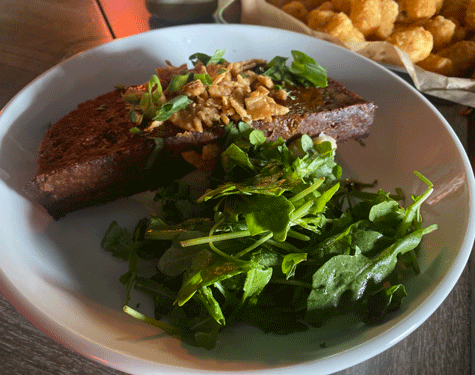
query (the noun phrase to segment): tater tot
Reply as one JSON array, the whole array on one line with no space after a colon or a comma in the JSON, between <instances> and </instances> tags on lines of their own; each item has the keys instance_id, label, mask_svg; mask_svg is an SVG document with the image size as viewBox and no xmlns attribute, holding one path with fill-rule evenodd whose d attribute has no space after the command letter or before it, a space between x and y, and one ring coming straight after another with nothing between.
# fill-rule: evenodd
<instances>
[{"instance_id":1,"label":"tater tot","mask_svg":"<svg viewBox=\"0 0 475 375\"><path fill-rule=\"evenodd\" d=\"M436 8L436 13L434 14L438 14L441 10L444 3L444 0L435 0Z\"/></svg>"},{"instance_id":2,"label":"tater tot","mask_svg":"<svg viewBox=\"0 0 475 375\"><path fill-rule=\"evenodd\" d=\"M326 1L317 7L316 9L321 10L326 10L335 11L337 10L335 6L334 6L332 2L328 1Z\"/></svg>"},{"instance_id":3,"label":"tater tot","mask_svg":"<svg viewBox=\"0 0 475 375\"><path fill-rule=\"evenodd\" d=\"M348 15L350 14L351 8L351 0L332 0L332 2L335 7L338 11L343 12Z\"/></svg>"},{"instance_id":4,"label":"tater tot","mask_svg":"<svg viewBox=\"0 0 475 375\"><path fill-rule=\"evenodd\" d=\"M380 26L381 22L381 0L352 0L351 3L350 18L354 26L362 32L365 37L371 35Z\"/></svg>"},{"instance_id":5,"label":"tater tot","mask_svg":"<svg viewBox=\"0 0 475 375\"><path fill-rule=\"evenodd\" d=\"M406 12L408 20L414 20L427 19L433 16L436 12L436 4L435 0L404 0L404 11Z\"/></svg>"},{"instance_id":6,"label":"tater tot","mask_svg":"<svg viewBox=\"0 0 475 375\"><path fill-rule=\"evenodd\" d=\"M303 2L306 8L309 12L314 9L318 8L320 6L324 3L328 1L329 0L303 0Z\"/></svg>"},{"instance_id":7,"label":"tater tot","mask_svg":"<svg viewBox=\"0 0 475 375\"><path fill-rule=\"evenodd\" d=\"M457 20L459 24L463 24L465 22L464 20L468 3L468 0L454 0L448 1L446 0L443 5L440 14L447 18L447 19L452 18Z\"/></svg>"},{"instance_id":8,"label":"tater tot","mask_svg":"<svg viewBox=\"0 0 475 375\"><path fill-rule=\"evenodd\" d=\"M433 46L433 38L431 33L420 26L413 26L393 33L387 40L388 42L398 47L403 51L407 53L412 62L416 63L423 60L428 57L432 50Z\"/></svg>"},{"instance_id":9,"label":"tater tot","mask_svg":"<svg viewBox=\"0 0 475 375\"><path fill-rule=\"evenodd\" d=\"M322 31L334 36L338 38L344 42L361 42L365 40L364 36L358 29L354 27L349 17L345 13L341 12L333 15L325 26Z\"/></svg>"},{"instance_id":10,"label":"tater tot","mask_svg":"<svg viewBox=\"0 0 475 375\"><path fill-rule=\"evenodd\" d=\"M446 18L441 15L439 15L427 21L423 27L433 35L433 41L435 50L447 46L451 42L456 30L456 24L452 21Z\"/></svg>"},{"instance_id":11,"label":"tater tot","mask_svg":"<svg viewBox=\"0 0 475 375\"><path fill-rule=\"evenodd\" d=\"M442 50L438 52L438 55L450 59L453 63L454 76L463 76L467 70L475 65L475 41L464 40L453 44Z\"/></svg>"},{"instance_id":12,"label":"tater tot","mask_svg":"<svg viewBox=\"0 0 475 375\"><path fill-rule=\"evenodd\" d=\"M283 11L296 18L304 22L305 22L308 14L308 11L304 4L300 1L291 1L291 2L285 5L281 8Z\"/></svg>"},{"instance_id":13,"label":"tater tot","mask_svg":"<svg viewBox=\"0 0 475 375\"><path fill-rule=\"evenodd\" d=\"M426 70L432 72L447 76L453 76L453 63L450 59L431 53L427 58L417 63L417 65Z\"/></svg>"},{"instance_id":14,"label":"tater tot","mask_svg":"<svg viewBox=\"0 0 475 375\"><path fill-rule=\"evenodd\" d=\"M375 30L375 36L381 39L386 39L393 31L395 22L397 17L399 13L399 6L397 2L393 0L382 0L382 4L381 9L382 17L380 26Z\"/></svg>"},{"instance_id":15,"label":"tater tot","mask_svg":"<svg viewBox=\"0 0 475 375\"><path fill-rule=\"evenodd\" d=\"M466 11L465 17L464 19L466 27L470 28L471 29L475 29L475 0L472 0L468 5Z\"/></svg>"},{"instance_id":16,"label":"tater tot","mask_svg":"<svg viewBox=\"0 0 475 375\"><path fill-rule=\"evenodd\" d=\"M464 27L460 25L460 23L457 19L453 18L447 18L452 21L456 26L451 42L454 43L459 41L464 40L467 35L467 31Z\"/></svg>"},{"instance_id":17,"label":"tater tot","mask_svg":"<svg viewBox=\"0 0 475 375\"><path fill-rule=\"evenodd\" d=\"M322 31L322 30L326 25L329 21L331 17L335 14L335 12L315 9L311 11L308 15L307 20L307 25L312 29L316 31Z\"/></svg>"}]
</instances>

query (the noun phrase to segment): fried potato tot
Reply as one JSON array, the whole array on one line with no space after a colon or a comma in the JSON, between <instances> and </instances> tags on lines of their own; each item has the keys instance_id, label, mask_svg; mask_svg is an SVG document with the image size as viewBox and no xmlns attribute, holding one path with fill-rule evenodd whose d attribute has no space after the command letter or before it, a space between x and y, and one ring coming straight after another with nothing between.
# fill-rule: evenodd
<instances>
[{"instance_id":1,"label":"fried potato tot","mask_svg":"<svg viewBox=\"0 0 475 375\"><path fill-rule=\"evenodd\" d=\"M351 3L350 18L354 26L363 33L364 36L366 37L374 33L381 23L381 0L352 0Z\"/></svg>"},{"instance_id":2,"label":"fried potato tot","mask_svg":"<svg viewBox=\"0 0 475 375\"><path fill-rule=\"evenodd\" d=\"M433 37L434 48L439 49L447 46L452 40L454 36L457 25L452 21L446 18L441 15L439 15L429 20L423 25L425 29L431 33Z\"/></svg>"},{"instance_id":3,"label":"fried potato tot","mask_svg":"<svg viewBox=\"0 0 475 375\"><path fill-rule=\"evenodd\" d=\"M326 1L317 7L316 9L320 10L324 10L337 11L336 7L334 5L331 1Z\"/></svg>"},{"instance_id":4,"label":"fried potato tot","mask_svg":"<svg viewBox=\"0 0 475 375\"><path fill-rule=\"evenodd\" d=\"M352 22L348 16L344 12L339 12L331 16L327 23L324 27L322 31L329 34L334 36L344 42L361 42L365 40L363 33L353 26Z\"/></svg>"},{"instance_id":5,"label":"fried potato tot","mask_svg":"<svg viewBox=\"0 0 475 375\"><path fill-rule=\"evenodd\" d=\"M467 36L467 29L461 25L459 21L457 19L453 18L448 18L449 20L453 22L456 26L451 42L452 44L459 41L464 40Z\"/></svg>"},{"instance_id":6,"label":"fried potato tot","mask_svg":"<svg viewBox=\"0 0 475 375\"><path fill-rule=\"evenodd\" d=\"M429 56L433 47L433 38L432 34L421 26L411 26L405 29L395 32L387 39L388 42L396 46L407 53L412 62L416 63L423 60Z\"/></svg>"},{"instance_id":7,"label":"fried potato tot","mask_svg":"<svg viewBox=\"0 0 475 375\"><path fill-rule=\"evenodd\" d=\"M444 0L435 0L436 8L436 13L434 14L438 15L441 10L443 6L444 2Z\"/></svg>"},{"instance_id":8,"label":"fried potato tot","mask_svg":"<svg viewBox=\"0 0 475 375\"><path fill-rule=\"evenodd\" d=\"M403 9L406 12L408 20L413 21L424 19L428 19L433 16L436 12L436 4L435 0L404 0L404 4Z\"/></svg>"},{"instance_id":9,"label":"fried potato tot","mask_svg":"<svg viewBox=\"0 0 475 375\"><path fill-rule=\"evenodd\" d=\"M382 16L381 23L375 32L375 36L383 40L390 36L393 31L395 22L399 13L399 6L397 2L393 0L382 0L381 11Z\"/></svg>"},{"instance_id":10,"label":"fried potato tot","mask_svg":"<svg viewBox=\"0 0 475 375\"><path fill-rule=\"evenodd\" d=\"M329 34L337 38L343 42L360 42L365 40L364 35L356 28L355 28L350 19L344 12L334 12L330 10L322 10L318 8L309 13L307 21L308 26L314 30Z\"/></svg>"},{"instance_id":11,"label":"fried potato tot","mask_svg":"<svg viewBox=\"0 0 475 375\"><path fill-rule=\"evenodd\" d=\"M316 31L322 31L322 30L326 25L329 21L331 17L336 13L332 11L315 9L311 11L308 15L307 20L307 25L312 29Z\"/></svg>"},{"instance_id":12,"label":"fried potato tot","mask_svg":"<svg viewBox=\"0 0 475 375\"><path fill-rule=\"evenodd\" d=\"M455 19L460 24L462 24L466 21L464 20L468 4L468 0L445 0L440 13L440 14L444 16L445 18L450 19Z\"/></svg>"},{"instance_id":13,"label":"fried potato tot","mask_svg":"<svg viewBox=\"0 0 475 375\"><path fill-rule=\"evenodd\" d=\"M351 0L332 0L332 2L336 9L337 10L346 14L349 15L351 10Z\"/></svg>"},{"instance_id":14,"label":"fried potato tot","mask_svg":"<svg viewBox=\"0 0 475 375\"><path fill-rule=\"evenodd\" d=\"M472 0L468 5L466 11L465 17L464 19L466 27L470 28L471 29L475 29L475 0Z\"/></svg>"},{"instance_id":15,"label":"fried potato tot","mask_svg":"<svg viewBox=\"0 0 475 375\"><path fill-rule=\"evenodd\" d=\"M457 42L438 52L438 55L450 59L453 63L453 72L454 76L462 76L471 68L475 65L475 42L468 40L463 40L458 42Z\"/></svg>"},{"instance_id":16,"label":"fried potato tot","mask_svg":"<svg viewBox=\"0 0 475 375\"><path fill-rule=\"evenodd\" d=\"M282 7L281 9L288 14L298 19L303 22L307 22L306 21L308 15L308 11L303 2L294 0L287 4Z\"/></svg>"},{"instance_id":17,"label":"fried potato tot","mask_svg":"<svg viewBox=\"0 0 475 375\"><path fill-rule=\"evenodd\" d=\"M324 3L328 1L329 0L304 0L302 1L306 8L309 12L314 9L318 8L320 6Z\"/></svg>"},{"instance_id":18,"label":"fried potato tot","mask_svg":"<svg viewBox=\"0 0 475 375\"><path fill-rule=\"evenodd\" d=\"M446 76L450 76L453 75L453 63L450 59L431 53L427 58L417 63L418 66L425 70Z\"/></svg>"}]
</instances>

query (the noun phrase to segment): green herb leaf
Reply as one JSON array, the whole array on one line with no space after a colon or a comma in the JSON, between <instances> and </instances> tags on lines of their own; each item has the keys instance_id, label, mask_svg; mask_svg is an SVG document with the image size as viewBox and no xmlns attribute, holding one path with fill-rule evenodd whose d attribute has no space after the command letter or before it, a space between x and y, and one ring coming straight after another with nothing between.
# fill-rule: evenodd
<instances>
[{"instance_id":1,"label":"green herb leaf","mask_svg":"<svg viewBox=\"0 0 475 375\"><path fill-rule=\"evenodd\" d=\"M325 87L328 85L326 73L326 69L311 58L305 54L299 51L294 51L291 52L294 59L290 68L290 72L304 80L309 81L313 86L318 87Z\"/></svg>"},{"instance_id":2,"label":"green herb leaf","mask_svg":"<svg viewBox=\"0 0 475 375\"><path fill-rule=\"evenodd\" d=\"M191 99L184 95L180 95L172 99L163 105L158 111L155 116L152 120L165 121L169 119L173 113L185 108L192 103Z\"/></svg>"},{"instance_id":3,"label":"green herb leaf","mask_svg":"<svg viewBox=\"0 0 475 375\"><path fill-rule=\"evenodd\" d=\"M249 138L249 140L252 145L257 146L264 144L266 142L266 138L261 130L254 130L250 133Z\"/></svg>"},{"instance_id":4,"label":"green herb leaf","mask_svg":"<svg viewBox=\"0 0 475 375\"><path fill-rule=\"evenodd\" d=\"M120 227L116 221L113 221L110 225L108 229L101 242L101 247L105 250L112 253L113 256L122 260L128 260L132 251L134 246L132 237L127 229Z\"/></svg>"},{"instance_id":5,"label":"green herb leaf","mask_svg":"<svg viewBox=\"0 0 475 375\"><path fill-rule=\"evenodd\" d=\"M217 49L206 65L209 65L213 63L218 64L223 62L223 58L225 51L224 49Z\"/></svg>"},{"instance_id":6,"label":"green herb leaf","mask_svg":"<svg viewBox=\"0 0 475 375\"><path fill-rule=\"evenodd\" d=\"M292 253L284 256L281 267L282 268L282 272L285 274L287 279L292 278L295 274L296 268L298 264L306 260L307 260L307 253Z\"/></svg>"},{"instance_id":7,"label":"green herb leaf","mask_svg":"<svg viewBox=\"0 0 475 375\"><path fill-rule=\"evenodd\" d=\"M225 280L234 276L248 272L254 266L249 262L235 262L228 260L213 264L197 272L189 278L185 280L178 294L176 302L179 307L183 305L201 288L205 286L209 286L219 281Z\"/></svg>"},{"instance_id":8,"label":"green herb leaf","mask_svg":"<svg viewBox=\"0 0 475 375\"><path fill-rule=\"evenodd\" d=\"M273 232L273 237L278 241L285 241L289 229L291 224L290 220L291 214L294 210L294 205L282 196L273 196L263 195L261 196L251 196L248 200L247 212L243 213L246 223L251 235L256 235L268 231Z\"/></svg>"},{"instance_id":9,"label":"green herb leaf","mask_svg":"<svg viewBox=\"0 0 475 375\"><path fill-rule=\"evenodd\" d=\"M221 325L225 325L225 318L219 304L214 297L212 292L210 288L205 286L206 287L201 287L195 295L194 298L198 299L203 305L206 309L210 315L217 323Z\"/></svg>"},{"instance_id":10,"label":"green herb leaf","mask_svg":"<svg viewBox=\"0 0 475 375\"><path fill-rule=\"evenodd\" d=\"M226 173L230 173L237 165L245 169L251 170L255 170L255 169L248 156L247 153L234 144L231 144L222 154L221 156L223 168L225 169Z\"/></svg>"},{"instance_id":11,"label":"green herb leaf","mask_svg":"<svg viewBox=\"0 0 475 375\"><path fill-rule=\"evenodd\" d=\"M213 83L211 76L209 74L201 73L199 74L194 74L193 79L196 80L200 80L203 84L205 86L211 86Z\"/></svg>"},{"instance_id":12,"label":"green herb leaf","mask_svg":"<svg viewBox=\"0 0 475 375\"><path fill-rule=\"evenodd\" d=\"M178 75L174 75L171 80L166 90L169 92L175 92L181 90L186 83L187 83L191 73L186 73L188 74Z\"/></svg>"},{"instance_id":13,"label":"green herb leaf","mask_svg":"<svg viewBox=\"0 0 475 375\"><path fill-rule=\"evenodd\" d=\"M148 92L150 96L151 101L155 106L158 103L163 91L162 88L160 81L157 75L152 75L148 83Z\"/></svg>"},{"instance_id":14,"label":"green herb leaf","mask_svg":"<svg viewBox=\"0 0 475 375\"><path fill-rule=\"evenodd\" d=\"M244 294L243 292L242 303L247 302L248 304L255 305L257 304L258 297L264 289L269 282L272 276L272 268L265 268L255 267L248 271L246 277L243 288Z\"/></svg>"},{"instance_id":15,"label":"green herb leaf","mask_svg":"<svg viewBox=\"0 0 475 375\"><path fill-rule=\"evenodd\" d=\"M290 68L286 64L288 59L283 57L277 56L268 63L268 68L264 73L264 75L270 76L275 83L280 84L281 82L285 82L291 85L303 86L326 87L328 84L327 80L326 69L311 58L302 52L295 50L291 52L294 59Z\"/></svg>"},{"instance_id":16,"label":"green herb leaf","mask_svg":"<svg viewBox=\"0 0 475 375\"><path fill-rule=\"evenodd\" d=\"M203 53L195 53L189 57L189 59L193 64L195 67L197 64L199 60L203 65L210 65L211 63L222 64L224 61L223 57L225 52L225 50L219 49L215 51L215 53L211 56L207 55Z\"/></svg>"},{"instance_id":17,"label":"green herb leaf","mask_svg":"<svg viewBox=\"0 0 475 375\"><path fill-rule=\"evenodd\" d=\"M313 288L308 298L306 321L312 324L318 324L321 320L327 309L335 310L343 303L342 298L350 299L350 303L362 298L368 292L366 288L381 283L393 270L397 261L397 256L408 252L416 248L422 240L422 236L436 230L436 225L431 226L414 232L397 241L372 260L362 255L342 255L334 256L321 267L313 276Z\"/></svg>"}]
</instances>

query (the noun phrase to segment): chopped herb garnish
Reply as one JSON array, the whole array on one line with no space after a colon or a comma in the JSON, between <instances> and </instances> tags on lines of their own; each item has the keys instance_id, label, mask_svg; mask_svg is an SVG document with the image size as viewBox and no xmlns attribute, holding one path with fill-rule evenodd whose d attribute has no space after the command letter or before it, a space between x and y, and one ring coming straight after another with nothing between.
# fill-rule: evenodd
<instances>
[{"instance_id":1,"label":"chopped herb garnish","mask_svg":"<svg viewBox=\"0 0 475 375\"><path fill-rule=\"evenodd\" d=\"M164 121L170 118L173 113L183 109L192 102L189 98L183 95L180 95L162 104L162 98L163 90L159 78L155 75L153 75L147 84L147 91L130 92L123 94L123 99L133 106L129 114L130 121L138 125L142 124L144 120L147 121ZM177 87L185 81L185 76L173 76L177 77L173 85ZM186 80L189 78L186 75Z\"/></svg>"},{"instance_id":2,"label":"chopped herb garnish","mask_svg":"<svg viewBox=\"0 0 475 375\"><path fill-rule=\"evenodd\" d=\"M190 75L191 77L191 72L186 74L178 75L174 75L171 80L166 90L169 92L175 92L181 90L186 83L188 82Z\"/></svg>"},{"instance_id":3,"label":"chopped herb garnish","mask_svg":"<svg viewBox=\"0 0 475 375\"><path fill-rule=\"evenodd\" d=\"M139 135L143 135L144 133L145 132L141 129L137 127L133 127L129 129L130 133Z\"/></svg>"},{"instance_id":4,"label":"chopped herb garnish","mask_svg":"<svg viewBox=\"0 0 475 375\"><path fill-rule=\"evenodd\" d=\"M198 62L202 62L201 63L206 66L209 65L213 63L220 64L224 63L225 61L223 58L225 51L226 50L219 49L215 51L215 53L211 56L207 55L203 53L196 53L190 56L189 58L193 65L196 66Z\"/></svg>"},{"instance_id":5,"label":"chopped herb garnish","mask_svg":"<svg viewBox=\"0 0 475 375\"><path fill-rule=\"evenodd\" d=\"M194 74L193 79L196 80L200 80L203 84L205 86L211 86L213 83L211 76L208 74L202 73L198 73L200 74Z\"/></svg>"},{"instance_id":6,"label":"chopped herb garnish","mask_svg":"<svg viewBox=\"0 0 475 375\"><path fill-rule=\"evenodd\" d=\"M156 113L152 120L165 121L169 119L173 113L185 108L192 103L191 99L184 95L179 96L175 97L164 104L160 108Z\"/></svg>"},{"instance_id":7,"label":"chopped herb garnish","mask_svg":"<svg viewBox=\"0 0 475 375\"><path fill-rule=\"evenodd\" d=\"M294 59L290 67L286 65L288 58L278 56L273 59L267 64L268 68L263 74L269 76L277 84L284 82L290 85L302 86L327 87L327 80L326 69L315 61L315 60L303 53L298 51L292 51L292 55Z\"/></svg>"}]
</instances>

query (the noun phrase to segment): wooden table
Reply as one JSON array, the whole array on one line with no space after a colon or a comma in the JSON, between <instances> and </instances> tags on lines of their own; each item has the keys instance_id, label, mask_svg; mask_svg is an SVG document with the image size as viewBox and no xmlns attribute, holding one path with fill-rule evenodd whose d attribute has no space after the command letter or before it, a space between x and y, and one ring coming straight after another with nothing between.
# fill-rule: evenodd
<instances>
[{"instance_id":1,"label":"wooden table","mask_svg":"<svg viewBox=\"0 0 475 375\"><path fill-rule=\"evenodd\" d=\"M157 25L145 9L144 0L0 0L0 109L4 106L19 90L47 69L79 52L112 40L147 30ZM362 374L469 374L472 366L472 309L471 266L474 260L473 256L456 286L442 305L426 322L408 337L390 349L367 361L338 373L339 375ZM123 374L100 363L93 362L60 345L33 326L15 310L9 302L0 295L0 374ZM467 125L468 119L460 115L462 106L436 101L436 105L456 131L472 158L473 151L466 139L474 140L474 131Z\"/></svg>"}]
</instances>

